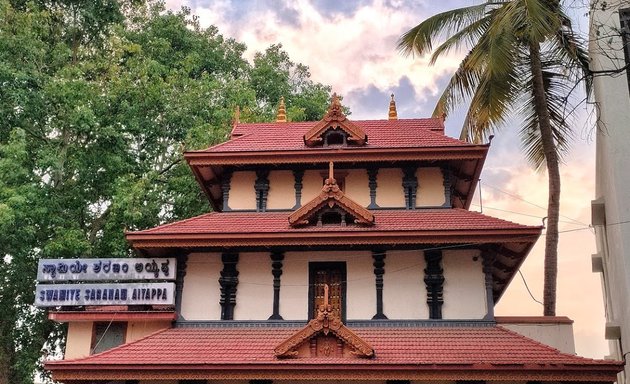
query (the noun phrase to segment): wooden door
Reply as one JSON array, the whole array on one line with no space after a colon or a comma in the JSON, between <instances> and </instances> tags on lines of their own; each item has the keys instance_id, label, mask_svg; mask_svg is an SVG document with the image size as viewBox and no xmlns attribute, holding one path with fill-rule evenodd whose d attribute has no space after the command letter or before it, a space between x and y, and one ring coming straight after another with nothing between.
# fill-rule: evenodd
<instances>
[{"instance_id":1,"label":"wooden door","mask_svg":"<svg viewBox=\"0 0 630 384\"><path fill-rule=\"evenodd\" d=\"M311 262L309 265L310 274L309 289L309 318L316 318L318 306L323 304L324 300L324 287L327 283L329 287L329 304L333 307L333 312L345 322L345 306L346 284L346 267L345 262Z\"/></svg>"}]
</instances>

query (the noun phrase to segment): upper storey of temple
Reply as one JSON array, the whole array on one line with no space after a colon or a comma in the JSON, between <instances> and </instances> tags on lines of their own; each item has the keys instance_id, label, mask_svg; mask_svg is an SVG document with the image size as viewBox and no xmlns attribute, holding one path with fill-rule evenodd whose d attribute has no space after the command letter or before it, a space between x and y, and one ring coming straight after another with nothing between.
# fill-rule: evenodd
<instances>
[{"instance_id":1,"label":"upper storey of temple","mask_svg":"<svg viewBox=\"0 0 630 384\"><path fill-rule=\"evenodd\" d=\"M398 119L393 98L390 104L389 118L381 120L352 120L344 115L338 99L335 94L328 111L321 121L301 122L287 122L283 102L280 107L277 121L273 123L235 123L229 140L204 150L186 152L185 156L202 188L206 193L216 211L244 210L261 210L257 185L268 184L273 191L273 180L285 180L290 186L276 181L276 192L282 191L284 205L275 206L271 203L269 209L292 209L301 205L299 200L287 206L286 195L292 187L303 188L306 195L319 193L327 172L328 162L334 162L340 188L355 200L363 200L366 208L398 208L441 207L468 208L489 147L465 142L446 136L444 132L444 120L439 118ZM406 196L421 177L429 174L431 187L449 190L441 201L413 202ZM384 187L400 183L400 190L385 192ZM375 194L372 188L380 188L376 201L369 198ZM428 187L421 182L420 187Z\"/></svg>"}]
</instances>

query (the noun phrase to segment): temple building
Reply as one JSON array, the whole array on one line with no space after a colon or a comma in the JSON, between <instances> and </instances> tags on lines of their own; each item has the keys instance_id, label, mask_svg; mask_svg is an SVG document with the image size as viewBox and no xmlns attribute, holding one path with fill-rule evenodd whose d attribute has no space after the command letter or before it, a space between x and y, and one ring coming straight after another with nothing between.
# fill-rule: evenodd
<instances>
[{"instance_id":1,"label":"temple building","mask_svg":"<svg viewBox=\"0 0 630 384\"><path fill-rule=\"evenodd\" d=\"M319 122L287 122L284 102L280 104L276 123L240 123L237 118L228 141L206 149L183 154L213 210L193 218L125 234L130 244L148 262L136 262L137 271L175 282L152 288L134 288L141 300L173 297L173 304L113 305L59 306L49 312L50 319L69 323L65 359L44 364L54 379L64 383L158 384L331 382L394 383L501 383L614 382L623 365L620 361L587 359L574 355L572 321L564 317L496 317L493 309L541 233L542 228L517 224L468 210L490 145L470 144L445 135L443 118L398 119L393 95L387 120L352 120L346 117L335 94L327 113ZM56 291L45 284L40 299L54 303ZM117 293L114 282L101 290L108 300ZM80 294L67 284L72 300Z\"/></svg>"}]
</instances>

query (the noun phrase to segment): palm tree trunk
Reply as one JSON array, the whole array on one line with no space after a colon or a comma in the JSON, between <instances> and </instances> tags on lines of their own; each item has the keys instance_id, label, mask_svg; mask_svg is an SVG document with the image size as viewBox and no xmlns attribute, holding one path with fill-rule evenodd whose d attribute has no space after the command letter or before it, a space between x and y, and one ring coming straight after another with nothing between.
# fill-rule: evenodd
<instances>
[{"instance_id":1,"label":"palm tree trunk","mask_svg":"<svg viewBox=\"0 0 630 384\"><path fill-rule=\"evenodd\" d=\"M529 42L530 63L533 79L533 94L535 106L535 111L538 117L542 145L548 173L548 204L545 246L544 275L544 316L555 316L556 305L558 242L559 238L558 227L560 204L560 195L561 185L559 167L559 159L551 125L544 85L540 53L540 47L538 42Z\"/></svg>"}]
</instances>

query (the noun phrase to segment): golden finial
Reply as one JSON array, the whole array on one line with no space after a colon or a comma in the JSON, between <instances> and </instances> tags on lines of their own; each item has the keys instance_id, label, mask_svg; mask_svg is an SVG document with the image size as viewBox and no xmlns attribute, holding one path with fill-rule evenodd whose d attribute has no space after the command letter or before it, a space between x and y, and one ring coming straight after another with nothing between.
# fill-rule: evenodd
<instances>
[{"instance_id":1,"label":"golden finial","mask_svg":"<svg viewBox=\"0 0 630 384\"><path fill-rule=\"evenodd\" d=\"M233 125L239 124L240 122L240 107L237 105L235 108L234 114L233 117Z\"/></svg>"},{"instance_id":2,"label":"golden finial","mask_svg":"<svg viewBox=\"0 0 630 384\"><path fill-rule=\"evenodd\" d=\"M392 92L391 96L391 100L389 106L389 120L396 120L398 119L396 105L394 98L394 94Z\"/></svg>"},{"instance_id":3,"label":"golden finial","mask_svg":"<svg viewBox=\"0 0 630 384\"><path fill-rule=\"evenodd\" d=\"M280 100L280 104L279 104L277 113L276 122L287 122L286 110L285 106L284 97L281 97Z\"/></svg>"}]
</instances>

